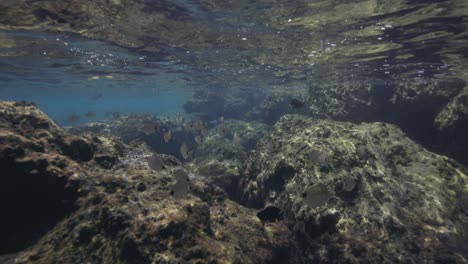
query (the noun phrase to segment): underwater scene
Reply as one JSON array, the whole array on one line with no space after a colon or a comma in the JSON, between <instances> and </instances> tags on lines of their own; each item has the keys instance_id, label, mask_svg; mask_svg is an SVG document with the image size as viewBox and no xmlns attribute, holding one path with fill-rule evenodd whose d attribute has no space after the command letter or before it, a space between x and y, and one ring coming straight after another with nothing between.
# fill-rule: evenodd
<instances>
[{"instance_id":1,"label":"underwater scene","mask_svg":"<svg viewBox=\"0 0 468 264\"><path fill-rule=\"evenodd\" d=\"M468 263L468 0L59 0L0 0L0 263L86 263L213 264L302 263Z\"/></svg>"}]
</instances>

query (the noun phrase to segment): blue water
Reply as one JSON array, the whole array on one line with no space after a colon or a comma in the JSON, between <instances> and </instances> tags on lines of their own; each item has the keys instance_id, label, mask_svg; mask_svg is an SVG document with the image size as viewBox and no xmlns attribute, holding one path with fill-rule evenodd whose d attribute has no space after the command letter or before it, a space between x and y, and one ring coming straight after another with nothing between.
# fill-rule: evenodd
<instances>
[{"instance_id":1,"label":"blue water","mask_svg":"<svg viewBox=\"0 0 468 264\"><path fill-rule=\"evenodd\" d=\"M102 42L90 40L70 35L47 33L19 32L0 32L0 38L14 41L16 47L0 47L0 100L18 100L33 101L46 113L61 126L75 125L90 121L108 118L110 112L118 112L122 114L135 113L146 113L167 116L173 116L183 111L182 105L192 94L192 85L190 79L185 73L187 69L176 62L167 62ZM80 120L68 120L70 116L79 115ZM95 116L89 118L84 115L89 112L94 112Z\"/></svg>"}]
</instances>

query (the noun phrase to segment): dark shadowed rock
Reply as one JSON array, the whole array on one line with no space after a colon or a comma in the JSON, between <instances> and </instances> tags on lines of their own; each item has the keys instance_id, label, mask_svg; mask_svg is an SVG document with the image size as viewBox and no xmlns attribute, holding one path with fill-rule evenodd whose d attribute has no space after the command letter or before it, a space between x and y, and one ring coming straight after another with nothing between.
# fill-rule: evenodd
<instances>
[{"instance_id":1,"label":"dark shadowed rock","mask_svg":"<svg viewBox=\"0 0 468 264\"><path fill-rule=\"evenodd\" d=\"M65 134L33 104L2 102L0 106L0 172L0 206L3 210L0 228L0 254L19 251L35 241L53 227L61 219L76 209L75 202L79 195L80 175L84 172L83 168L68 157L60 153L61 147L72 137Z\"/></svg>"},{"instance_id":2,"label":"dark shadowed rock","mask_svg":"<svg viewBox=\"0 0 468 264\"><path fill-rule=\"evenodd\" d=\"M270 205L261 210L257 213L257 217L263 222L274 222L282 219L283 217L283 213L281 209L275 206L272 206Z\"/></svg>"}]
</instances>

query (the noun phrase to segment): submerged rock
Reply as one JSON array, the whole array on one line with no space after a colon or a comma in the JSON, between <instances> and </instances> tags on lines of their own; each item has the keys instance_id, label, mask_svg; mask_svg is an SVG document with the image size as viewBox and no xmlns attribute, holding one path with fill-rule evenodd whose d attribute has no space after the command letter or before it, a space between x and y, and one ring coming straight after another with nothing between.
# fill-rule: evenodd
<instances>
[{"instance_id":1,"label":"submerged rock","mask_svg":"<svg viewBox=\"0 0 468 264\"><path fill-rule=\"evenodd\" d=\"M434 120L434 126L445 136L437 142L441 147L439 147L440 151L446 152L467 164L468 164L468 156L465 151L468 147L468 137L466 136L468 133L468 86L465 85L462 91L452 98L448 104L443 107Z\"/></svg>"},{"instance_id":2,"label":"submerged rock","mask_svg":"<svg viewBox=\"0 0 468 264\"><path fill-rule=\"evenodd\" d=\"M275 125L271 134L262 140L251 159L251 173L242 178L239 190L242 202L260 208L267 204L280 208L284 213L284 219L295 231L303 246L304 262L346 263L375 262L403 262L465 263L467 248L458 240L466 235L468 223L463 202L459 197L464 197L468 180L468 170L449 158L432 153L412 141L396 126L382 123L364 123L360 124L312 119L296 115L286 115Z\"/></svg>"},{"instance_id":3,"label":"submerged rock","mask_svg":"<svg viewBox=\"0 0 468 264\"><path fill-rule=\"evenodd\" d=\"M34 105L25 103L1 102L0 107L0 206L3 210L0 228L0 254L10 253L21 250L29 243L36 240L65 216L76 209L75 202L79 196L80 178L86 173L82 166L75 161L67 153L69 142L73 137L66 134ZM80 149L75 153L81 153Z\"/></svg>"},{"instance_id":4,"label":"submerged rock","mask_svg":"<svg viewBox=\"0 0 468 264\"><path fill-rule=\"evenodd\" d=\"M196 159L190 164L193 171L208 178L215 184L224 190L229 196L233 198L237 196L237 186L245 168L244 164L248 157L250 150L254 149L258 141L267 134L269 130L269 126L258 122L248 122L240 120L225 120L223 123L214 128L212 132L197 148L195 154ZM221 136L216 132L221 125L227 131Z\"/></svg>"},{"instance_id":5,"label":"submerged rock","mask_svg":"<svg viewBox=\"0 0 468 264\"><path fill-rule=\"evenodd\" d=\"M0 261L8 263L238 263L270 263L280 258L294 262L295 257L290 249L295 247L290 231L281 222L264 228L254 210L243 207L227 199L225 193L205 178L187 171L175 158L164 155L159 156L165 166L160 170L152 170L146 159L152 155L151 151L140 144L126 145L113 138L101 135L99 140L91 140L96 152L114 154L118 156L114 166L104 166L93 160L74 159L64 154L68 141L78 139L89 142L87 136L71 135L57 126L33 105L0 102L0 167L2 171L0 178L0 204L3 209L0 231Z\"/></svg>"},{"instance_id":6,"label":"submerged rock","mask_svg":"<svg viewBox=\"0 0 468 264\"><path fill-rule=\"evenodd\" d=\"M283 214L280 208L279 208L275 206L268 206L261 210L257 213L257 217L263 222L274 222L282 219Z\"/></svg>"}]
</instances>

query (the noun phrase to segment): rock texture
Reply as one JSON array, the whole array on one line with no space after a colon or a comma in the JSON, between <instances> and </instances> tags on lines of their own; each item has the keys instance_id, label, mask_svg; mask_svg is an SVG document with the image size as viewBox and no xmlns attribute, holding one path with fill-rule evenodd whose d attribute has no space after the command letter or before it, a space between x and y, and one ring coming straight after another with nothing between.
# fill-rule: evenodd
<instances>
[{"instance_id":1,"label":"rock texture","mask_svg":"<svg viewBox=\"0 0 468 264\"><path fill-rule=\"evenodd\" d=\"M459 242L467 239L468 216L465 211L468 179L468 170L449 158L432 153L408 139L402 131L395 126L383 123L364 123L360 124L312 119L296 115L286 115L273 127L273 132L262 141L251 159L250 171L241 181L239 190L242 202L260 209L266 205L279 207L302 245L304 259L310 263L466 263L468 248Z\"/></svg>"},{"instance_id":2,"label":"rock texture","mask_svg":"<svg viewBox=\"0 0 468 264\"><path fill-rule=\"evenodd\" d=\"M60 219L75 209L75 202L79 195L78 177L86 172L79 162L92 160L95 149L92 142L84 138L67 135L45 115L33 105L28 104L7 102L0 105L0 168L2 172L0 188L0 202L3 213L0 229L1 238L0 245L1 253L18 250L53 226Z\"/></svg>"},{"instance_id":3,"label":"rock texture","mask_svg":"<svg viewBox=\"0 0 468 264\"><path fill-rule=\"evenodd\" d=\"M198 173L210 178L215 184L227 192L231 197L235 197L238 184L245 168L245 162L249 155L249 151L255 148L258 141L269 133L269 126L258 122L247 122L239 120L226 120L213 129L211 133L195 150L194 160L190 165L193 170ZM221 135L219 132L221 128L225 130Z\"/></svg>"},{"instance_id":4,"label":"rock texture","mask_svg":"<svg viewBox=\"0 0 468 264\"><path fill-rule=\"evenodd\" d=\"M152 154L144 144L128 146L109 136L71 135L57 126L32 104L4 102L0 104L0 166L2 173L0 178L2 218L0 229L0 262L5 263L232 263L283 263L294 260L294 255L290 255L295 247L290 230L281 222L264 225L256 216L256 210L246 208L226 198L226 194L204 177L190 172L177 159L166 156L160 156L165 167L151 169L147 161Z\"/></svg>"},{"instance_id":5,"label":"rock texture","mask_svg":"<svg viewBox=\"0 0 468 264\"><path fill-rule=\"evenodd\" d=\"M468 251L464 242L468 237L468 170L453 160L430 152L412 141L396 126L383 123L352 123L312 119L297 115L285 115L250 152L243 150L244 158L216 156L217 152L203 155L187 165L168 155L155 153L141 140L126 145L112 135L85 130L73 135L58 127L33 105L25 103L1 102L0 107L0 130L1 206L5 212L0 229L0 262L7 263L334 263L467 263ZM250 126L263 127L258 124L227 120L223 125L248 136ZM227 196L236 198L239 202L231 201Z\"/></svg>"}]
</instances>

